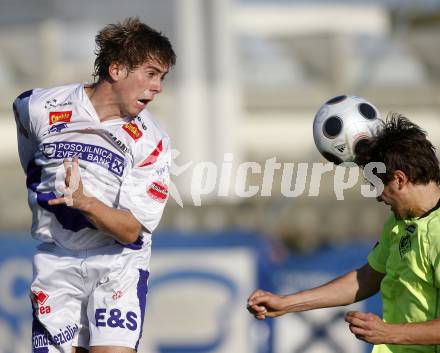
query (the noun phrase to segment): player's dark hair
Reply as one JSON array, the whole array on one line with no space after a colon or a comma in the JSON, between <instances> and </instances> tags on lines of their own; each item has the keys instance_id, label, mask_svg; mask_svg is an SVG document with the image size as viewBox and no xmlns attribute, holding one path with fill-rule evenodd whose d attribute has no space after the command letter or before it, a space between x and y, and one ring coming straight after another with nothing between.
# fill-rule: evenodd
<instances>
[{"instance_id":1,"label":"player's dark hair","mask_svg":"<svg viewBox=\"0 0 440 353\"><path fill-rule=\"evenodd\" d=\"M435 148L427 138L425 131L405 117L397 113L390 113L379 132L369 140L365 147L357 155L355 161L358 165L362 167L371 162L379 162L384 163L387 172L376 175L386 184L393 179L393 175L396 170L402 170L408 177L409 181L415 184L427 184L432 181L434 181L440 184L440 172L439 161L435 152Z\"/></svg>"},{"instance_id":2,"label":"player's dark hair","mask_svg":"<svg viewBox=\"0 0 440 353\"><path fill-rule=\"evenodd\" d=\"M108 71L110 64L116 62L123 65L129 70L133 70L149 60L156 61L163 65L170 67L174 65L176 61L176 56L169 39L159 32L143 23L137 18L130 17L120 23L110 24L104 27L95 37L96 47L95 53L96 57L94 65L94 78L100 80L111 80Z\"/></svg>"}]
</instances>

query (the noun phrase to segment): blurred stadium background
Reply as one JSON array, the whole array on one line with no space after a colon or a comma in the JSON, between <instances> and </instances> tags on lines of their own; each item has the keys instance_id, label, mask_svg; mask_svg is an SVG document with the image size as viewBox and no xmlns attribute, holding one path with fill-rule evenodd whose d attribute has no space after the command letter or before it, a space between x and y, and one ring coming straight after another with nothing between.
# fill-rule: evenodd
<instances>
[{"instance_id":1,"label":"blurred stadium background","mask_svg":"<svg viewBox=\"0 0 440 353\"><path fill-rule=\"evenodd\" d=\"M112 0L77 1L57 0L0 0L0 129L2 133L0 217L0 353L22 353L30 351L30 306L25 292L32 272L30 260L34 243L29 240L30 215L26 201L25 179L17 158L15 128L11 105L18 93L33 87L46 87L71 82L90 81L93 64L94 34L105 24L136 16L169 36L178 54L178 63L166 80L164 91L150 107L170 135L177 152L174 180L184 206L171 199L157 234L153 253L150 304L141 352L217 352L251 353L256 352L291 353L362 352L369 348L351 338L340 317L342 310L312 313L261 323L254 322L245 312L245 300L250 291L259 285L285 292L320 283L363 262L389 211L373 199L361 196L359 185L344 192L345 201L337 200L333 190L334 174L323 175L319 196L309 196L310 178L303 194L297 197L285 197L281 192L282 169L275 170L270 196L262 191L263 173L250 174L247 184L260 188L254 197L241 198L234 194L236 167L243 162L257 162L262 166L275 157L279 163L324 162L314 147L311 126L316 109L328 98L344 93L363 96L375 104L384 116L391 110L402 113L425 128L436 146L440 147L439 109L440 105L440 2L433 0L368 1L228 0L131 0L124 2ZM224 165L232 165L231 186L220 190L218 182L211 188L194 182L200 162L216 163L219 179ZM363 310L380 310L380 304L374 300L357 307ZM194 204L193 193L201 196L201 207Z\"/></svg>"}]
</instances>

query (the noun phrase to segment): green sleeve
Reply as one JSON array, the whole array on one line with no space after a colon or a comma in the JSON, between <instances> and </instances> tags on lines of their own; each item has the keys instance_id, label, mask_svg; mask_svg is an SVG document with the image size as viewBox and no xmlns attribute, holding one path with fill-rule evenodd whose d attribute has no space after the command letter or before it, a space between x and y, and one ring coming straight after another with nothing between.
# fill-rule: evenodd
<instances>
[{"instance_id":1,"label":"green sleeve","mask_svg":"<svg viewBox=\"0 0 440 353\"><path fill-rule=\"evenodd\" d=\"M427 233L429 241L429 256L431 265L433 269L434 277L434 284L436 288L440 288L440 216L438 216L429 221L427 225Z\"/></svg>"},{"instance_id":2,"label":"green sleeve","mask_svg":"<svg viewBox=\"0 0 440 353\"><path fill-rule=\"evenodd\" d=\"M377 243L368 256L368 262L371 267L375 270L381 273L386 273L386 263L389 253L389 246L390 236L391 230L395 222L395 217L390 217L384 226L381 235L379 242Z\"/></svg>"}]
</instances>

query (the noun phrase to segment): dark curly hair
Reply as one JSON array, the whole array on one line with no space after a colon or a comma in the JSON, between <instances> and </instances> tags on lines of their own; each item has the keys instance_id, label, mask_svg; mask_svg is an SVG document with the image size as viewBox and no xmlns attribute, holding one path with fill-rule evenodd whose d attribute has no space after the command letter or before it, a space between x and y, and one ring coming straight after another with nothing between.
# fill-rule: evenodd
<instances>
[{"instance_id":1,"label":"dark curly hair","mask_svg":"<svg viewBox=\"0 0 440 353\"><path fill-rule=\"evenodd\" d=\"M154 60L169 67L175 65L176 60L176 56L168 38L163 35L159 32L143 23L137 18L130 17L120 23L110 24L104 27L95 37L96 47L95 53L96 57L94 65L94 78L100 80L110 80L108 70L111 63L117 62L125 66L128 70L132 70L149 60Z\"/></svg>"},{"instance_id":2,"label":"dark curly hair","mask_svg":"<svg viewBox=\"0 0 440 353\"><path fill-rule=\"evenodd\" d=\"M435 152L435 148L427 138L425 131L405 117L397 113L390 113L387 118L382 127L375 136L369 139L365 147L357 155L355 161L360 167L365 167L365 165L371 162L382 162L386 167L386 173L376 175L386 184L393 179L393 175L396 170L402 170L408 177L410 182L417 184L427 184L433 180L440 185L440 174L439 161Z\"/></svg>"}]
</instances>

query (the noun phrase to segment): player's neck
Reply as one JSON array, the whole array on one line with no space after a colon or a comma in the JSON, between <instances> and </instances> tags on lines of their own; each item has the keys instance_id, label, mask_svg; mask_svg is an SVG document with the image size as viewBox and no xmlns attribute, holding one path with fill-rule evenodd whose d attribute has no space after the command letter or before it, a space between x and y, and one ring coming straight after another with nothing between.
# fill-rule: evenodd
<instances>
[{"instance_id":1,"label":"player's neck","mask_svg":"<svg viewBox=\"0 0 440 353\"><path fill-rule=\"evenodd\" d=\"M438 184L432 181L425 185L417 185L414 190L413 196L414 203L413 212L414 216L420 217L425 214L431 210L436 206L440 199L440 188Z\"/></svg>"},{"instance_id":2,"label":"player's neck","mask_svg":"<svg viewBox=\"0 0 440 353\"><path fill-rule=\"evenodd\" d=\"M89 98L101 122L114 119L118 119L122 118L122 114L113 93L111 89L111 85L107 81L103 81L95 84L91 86L84 87L85 91Z\"/></svg>"}]
</instances>

